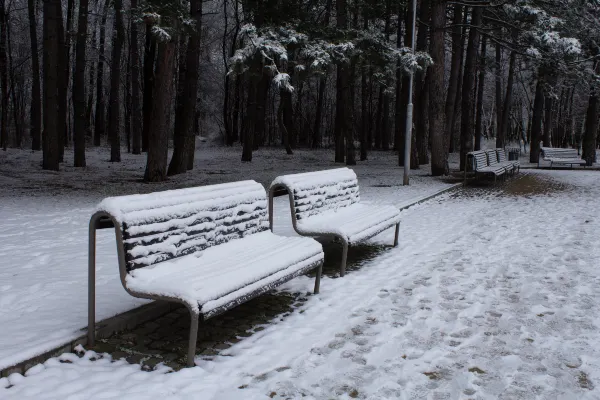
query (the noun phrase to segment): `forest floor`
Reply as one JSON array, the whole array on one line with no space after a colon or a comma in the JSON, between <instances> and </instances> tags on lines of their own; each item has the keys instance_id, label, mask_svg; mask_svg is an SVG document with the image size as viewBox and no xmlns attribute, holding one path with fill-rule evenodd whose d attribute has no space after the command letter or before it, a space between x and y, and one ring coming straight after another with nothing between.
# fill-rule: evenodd
<instances>
[{"instance_id":1,"label":"forest floor","mask_svg":"<svg viewBox=\"0 0 600 400\"><path fill-rule=\"evenodd\" d=\"M598 200L600 196L600 173L593 171L542 171L527 171L495 187L479 185L442 196L403 211L400 246L394 250L383 246L393 240L393 229L373 239L373 249L359 248L349 261L353 268L341 280L330 270L322 281L320 295L308 295L313 279L302 276L285 285L280 292L265 300L259 319L248 308L238 311L247 326L239 335L224 323L215 326L235 338L198 358L198 368L175 371L165 365L148 372L115 354L65 354L30 369L24 377L17 374L0 380L0 398L94 398L241 399L267 398L347 399L352 398L389 399L596 399L600 397L600 331L597 324L600 317L600 254ZM0 183L15 188L0 196L2 226L0 252L0 362L36 346L48 345L48 334L64 337L85 325L86 225L94 205L107 191L85 191L99 181L74 170L70 180L53 174L54 188L48 191L34 189L39 172L17 174L0 167ZM402 170L395 166L393 157L381 155L356 168L365 201L398 204L450 185L420 172L407 188L399 185ZM253 177L265 184L277 174L330 167L311 152L292 161L274 152L262 158L257 151L256 163L241 165L238 151L218 150L196 165L214 162L211 171L220 170L223 181ZM99 318L120 312L142 303L126 295L118 282L113 239L106 233L100 239L98 284ZM146 187L136 181L141 173L128 160L120 173L131 178L111 194L163 189L166 184ZM167 183L173 186L219 182L207 170ZM278 198L277 233L289 234L284 198ZM63 193L60 186L79 187ZM97 169L107 169L99 160Z\"/></svg>"}]
</instances>

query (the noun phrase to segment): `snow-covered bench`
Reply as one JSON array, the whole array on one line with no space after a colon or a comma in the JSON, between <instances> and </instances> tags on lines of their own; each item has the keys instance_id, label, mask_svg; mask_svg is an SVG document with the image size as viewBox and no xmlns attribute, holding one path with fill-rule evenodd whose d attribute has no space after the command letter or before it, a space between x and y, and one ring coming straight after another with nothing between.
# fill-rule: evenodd
<instances>
[{"instance_id":1,"label":"snow-covered bench","mask_svg":"<svg viewBox=\"0 0 600 400\"><path fill-rule=\"evenodd\" d=\"M576 149L552 148L546 147L542 147L540 150L541 154L540 155L544 161L550 161L550 168L552 168L553 164L566 165L571 165L571 169L573 165L587 165L586 161L581 159ZM540 165L539 156L538 161L538 168Z\"/></svg>"},{"instance_id":2,"label":"snow-covered bench","mask_svg":"<svg viewBox=\"0 0 600 400\"><path fill-rule=\"evenodd\" d=\"M488 157L488 152L482 150L467 153L467 166L470 158L472 170L475 174L476 178L479 174L486 175L494 175L494 182L498 176L502 176L507 172L506 168L498 163L494 150L490 151L494 153ZM465 183L466 179L467 168L465 168Z\"/></svg>"},{"instance_id":3,"label":"snow-covered bench","mask_svg":"<svg viewBox=\"0 0 600 400\"><path fill-rule=\"evenodd\" d=\"M514 174L515 170L518 172L520 171L520 165L519 161L515 160L507 160L506 153L504 149L500 148L496 148L495 150L496 152L499 165L507 167L507 171L510 168Z\"/></svg>"},{"instance_id":4,"label":"snow-covered bench","mask_svg":"<svg viewBox=\"0 0 600 400\"><path fill-rule=\"evenodd\" d=\"M96 229L115 227L120 277L126 291L136 297L183 303L190 311L191 323L187 363L193 367L199 319L208 319L266 292L283 283L310 270L317 269L314 292L318 293L324 256L321 244L310 238L275 236L268 228L266 191L262 185L252 180L223 184L103 199L90 221L89 240L89 297L88 344L93 347L95 336L95 251Z\"/></svg>"},{"instance_id":5,"label":"snow-covered bench","mask_svg":"<svg viewBox=\"0 0 600 400\"><path fill-rule=\"evenodd\" d=\"M368 239L395 225L394 247L398 244L400 213L397 207L386 205L370 205L359 203L359 189L357 177L353 170L346 168L329 170L280 176L276 178L270 186L269 205L269 219L271 230L273 229L273 198L283 190L289 194L292 222L294 229L299 235L315 237L334 238L341 240L343 247L343 252L339 275L344 276L346 267L348 247Z\"/></svg>"}]
</instances>

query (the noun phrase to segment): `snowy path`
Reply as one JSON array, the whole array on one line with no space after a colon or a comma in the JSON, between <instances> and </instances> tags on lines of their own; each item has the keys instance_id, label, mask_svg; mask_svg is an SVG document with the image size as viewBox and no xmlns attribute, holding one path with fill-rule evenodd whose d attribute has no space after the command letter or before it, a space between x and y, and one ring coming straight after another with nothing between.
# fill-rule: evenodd
<instances>
[{"instance_id":1,"label":"snowy path","mask_svg":"<svg viewBox=\"0 0 600 400\"><path fill-rule=\"evenodd\" d=\"M574 184L573 189L552 194L516 197L494 194L475 189L470 196L447 195L403 212L402 227L411 233L396 249L388 251L342 279L323 279L321 295L310 297L300 311L235 345L212 362L202 362L200 367L167 374L160 370L149 373L140 371L138 366L106 360L91 361L71 355L52 360L31 370L26 378L15 375L0 381L0 386L12 384L12 388L0 392L1 398L124 398L213 399L288 398L323 399L337 398L402 399L600 399L600 332L597 325L600 311L600 242L597 237L600 232L600 175L596 172L543 171L539 174ZM312 281L307 278L292 281L293 287L308 290ZM388 243L393 233L389 231L377 239Z\"/></svg>"},{"instance_id":2,"label":"snowy path","mask_svg":"<svg viewBox=\"0 0 600 400\"><path fill-rule=\"evenodd\" d=\"M0 370L60 346L82 335L81 329L87 326L87 240L89 219L99 201L104 197L98 176L105 176L110 194L129 194L137 191L164 190L180 185L215 183L215 179L227 181L252 178L268 183L281 171L298 171L334 167L333 163L308 161L314 154L300 152L292 162L287 158L274 156L281 150L264 150L264 157L240 170L239 152L226 149L198 150L197 158L202 161L202 167L185 176L186 182L171 181L160 185L149 185L127 180L118 181L119 174L139 173L145 159L127 154L125 162L113 173L109 167L116 165L105 162L106 154L89 152L88 171L67 170L60 174L39 172L39 163L24 164L23 160L15 159L14 163L24 167L14 169L20 173L18 180L0 168L0 183L9 189L0 194ZM427 171L420 171L409 187L398 186L402 173L390 173L392 162L382 154L380 159L371 160L371 164L356 167L365 201L401 205L418 197L430 194L451 185L422 175ZM146 302L126 294L119 281L114 234L108 230L98 231L97 270L97 319L101 320L129 310ZM276 198L276 233L293 235L286 198ZM45 179L59 188L61 195L51 196L52 190L39 191ZM8 155L28 159L40 153L14 151ZM226 174L214 176L205 171L217 170Z\"/></svg>"}]
</instances>

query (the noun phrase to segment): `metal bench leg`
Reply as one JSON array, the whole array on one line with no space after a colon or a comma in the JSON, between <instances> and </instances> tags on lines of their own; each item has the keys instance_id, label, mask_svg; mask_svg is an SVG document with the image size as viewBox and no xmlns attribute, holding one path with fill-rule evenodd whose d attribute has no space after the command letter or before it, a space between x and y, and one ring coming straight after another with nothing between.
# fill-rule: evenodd
<instances>
[{"instance_id":1,"label":"metal bench leg","mask_svg":"<svg viewBox=\"0 0 600 400\"><path fill-rule=\"evenodd\" d=\"M314 294L318 294L320 290L320 282L322 273L323 263L321 263L317 269L314 288Z\"/></svg>"},{"instance_id":2,"label":"metal bench leg","mask_svg":"<svg viewBox=\"0 0 600 400\"><path fill-rule=\"evenodd\" d=\"M95 343L95 278L96 240L96 226L95 228L96 220L91 220L89 228L89 233L88 266L88 321L87 344L89 347L93 347Z\"/></svg>"},{"instance_id":3,"label":"metal bench leg","mask_svg":"<svg viewBox=\"0 0 600 400\"><path fill-rule=\"evenodd\" d=\"M393 246L396 247L398 246L399 234L400 223L397 223L395 229L395 235L394 242Z\"/></svg>"},{"instance_id":4,"label":"metal bench leg","mask_svg":"<svg viewBox=\"0 0 600 400\"><path fill-rule=\"evenodd\" d=\"M196 344L198 332L199 315L197 312L190 310L191 322L190 329L190 333L188 350L187 359L187 367L195 367L195 358Z\"/></svg>"},{"instance_id":5,"label":"metal bench leg","mask_svg":"<svg viewBox=\"0 0 600 400\"><path fill-rule=\"evenodd\" d=\"M345 274L347 260L348 248L348 243L344 241L343 244L343 251L341 264L340 269L340 275L342 278Z\"/></svg>"}]
</instances>

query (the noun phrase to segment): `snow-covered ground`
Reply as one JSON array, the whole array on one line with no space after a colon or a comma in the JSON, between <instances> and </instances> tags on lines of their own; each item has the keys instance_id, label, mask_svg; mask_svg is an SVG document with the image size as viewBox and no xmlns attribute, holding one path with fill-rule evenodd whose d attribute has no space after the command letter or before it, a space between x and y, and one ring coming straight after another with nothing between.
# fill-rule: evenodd
<instances>
[{"instance_id":1,"label":"snow-covered ground","mask_svg":"<svg viewBox=\"0 0 600 400\"><path fill-rule=\"evenodd\" d=\"M287 156L282 149L265 149L255 152L255 160L250 164L240 162L240 149L208 148L196 151L196 169L189 173L172 179L165 183L148 185L140 182L146 157L123 154L122 164L110 164L108 149L94 149L87 154L88 167L83 171L72 168L72 152L65 153L67 162L60 173L40 171L41 153L15 150L0 153L0 243L0 370L59 346L81 336L87 323L87 241L88 223L96 205L107 195L127 194L248 179L254 179L266 185L281 174L336 167L331 150L311 151L297 151L294 156ZM440 180L425 176L428 170L416 171L409 187L402 187L402 173L393 154L373 152L369 161L361 163L356 168L365 201L398 205L449 186ZM144 300L133 298L124 291L118 278L118 269L113 231L98 231L97 246L97 320L110 317L143 304ZM278 197L276 204L276 233L292 233L286 198Z\"/></svg>"},{"instance_id":2,"label":"snow-covered ground","mask_svg":"<svg viewBox=\"0 0 600 400\"><path fill-rule=\"evenodd\" d=\"M561 190L543 194L523 188L519 197L498 190L476 189L443 196L402 212L402 235L399 247L385 252L340 279L323 278L320 294L312 297L290 316L239 342L213 361L200 361L199 367L166 374L166 367L149 373L123 361L111 362L109 356L95 361L91 351L81 358L69 353L31 369L25 376L15 375L0 381L0 399L86 399L115 398L138 399L154 398L177 399L333 399L600 399L600 278L597 271L600 266L600 207L600 173L589 171L541 171L530 174L562 184ZM309 290L313 280L299 277L287 286L292 290ZM375 241L390 243L392 231L380 235ZM60 315L64 319L76 305L73 300Z\"/></svg>"}]
</instances>

